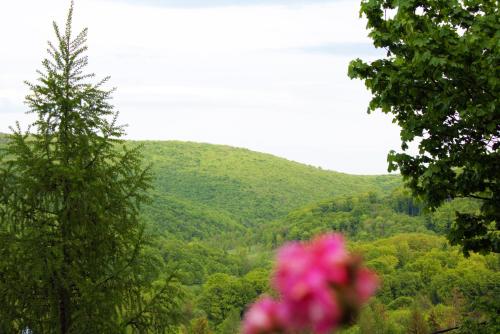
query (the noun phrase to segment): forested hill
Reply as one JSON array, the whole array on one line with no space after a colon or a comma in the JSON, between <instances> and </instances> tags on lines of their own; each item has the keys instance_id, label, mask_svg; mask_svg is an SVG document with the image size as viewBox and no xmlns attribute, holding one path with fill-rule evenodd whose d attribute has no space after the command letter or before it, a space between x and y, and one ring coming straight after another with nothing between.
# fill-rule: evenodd
<instances>
[{"instance_id":1,"label":"forested hill","mask_svg":"<svg viewBox=\"0 0 500 334\"><path fill-rule=\"evenodd\" d=\"M272 275L273 257L277 247L289 240L307 240L320 233L339 231L346 236L350 249L363 255L368 267L377 271L381 281L379 292L362 312L358 324L339 333L346 334L391 333L431 333L460 326L464 333L498 333L499 261L497 255L463 257L457 247L451 247L442 236L453 222L458 207L463 212L476 212L479 206L477 202L464 199L449 201L435 212L428 212L402 187L400 176L357 176L323 170L266 154L225 146L173 141L126 142L131 148L141 144L145 162L151 164L154 178L153 187L150 191L152 201L141 209L150 233L150 243L144 251L148 263L169 277L175 274L185 297L183 309L185 320L179 326L179 333L228 334L238 333L242 312L263 293L273 294L269 281ZM5 136L0 136L0 147L5 144Z\"/></svg>"},{"instance_id":2,"label":"forested hill","mask_svg":"<svg viewBox=\"0 0 500 334\"><path fill-rule=\"evenodd\" d=\"M151 164L154 179L151 194L152 202L144 210L145 219L152 225L184 239L212 237L221 233L244 231L245 227L253 227L259 224L285 217L292 210L340 195L350 195L372 191L388 193L402 183L398 175L365 176L351 175L322 169L291 161L271 155L229 146L177 141L128 141L127 146L134 147L140 145L146 163ZM5 135L0 133L0 145L6 142Z\"/></svg>"},{"instance_id":3,"label":"forested hill","mask_svg":"<svg viewBox=\"0 0 500 334\"><path fill-rule=\"evenodd\" d=\"M152 165L155 183L153 210L157 220L175 219L177 215L170 215L169 209L186 212L199 218L220 225L236 223L242 226L251 226L285 216L293 209L338 195L346 195L371 191L389 191L400 185L400 177L392 175L374 176L358 176L324 170L270 155L228 146L175 141L144 141L142 142L130 142L130 145L143 145L143 152L146 161Z\"/></svg>"}]
</instances>

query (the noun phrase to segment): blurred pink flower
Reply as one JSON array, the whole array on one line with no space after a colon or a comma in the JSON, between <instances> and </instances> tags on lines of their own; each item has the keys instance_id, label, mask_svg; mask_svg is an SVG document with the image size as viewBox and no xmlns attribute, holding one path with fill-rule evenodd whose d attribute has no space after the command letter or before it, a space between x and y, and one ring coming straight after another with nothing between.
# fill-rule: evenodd
<instances>
[{"instance_id":1,"label":"blurred pink flower","mask_svg":"<svg viewBox=\"0 0 500 334\"><path fill-rule=\"evenodd\" d=\"M285 295L299 295L307 293L306 289L310 288L303 280L304 277L308 272L310 270L312 258L303 245L298 243L291 243L284 246L279 250L277 257L277 265L274 283L275 288L281 293Z\"/></svg>"},{"instance_id":2,"label":"blurred pink flower","mask_svg":"<svg viewBox=\"0 0 500 334\"><path fill-rule=\"evenodd\" d=\"M288 298L283 299L283 304L286 305L287 311L289 318L287 323L289 328L296 330L301 330L307 328L313 329L315 333L327 333L338 325L341 313L333 294L327 289L317 289L315 290L310 290L308 294L304 295L299 298Z\"/></svg>"},{"instance_id":3,"label":"blurred pink flower","mask_svg":"<svg viewBox=\"0 0 500 334\"><path fill-rule=\"evenodd\" d=\"M279 332L284 329L287 321L289 321L289 317L287 314L287 310L284 305L268 297L264 297L252 305L250 309L246 312L243 325L243 333L248 334L255 334Z\"/></svg>"},{"instance_id":4,"label":"blurred pink flower","mask_svg":"<svg viewBox=\"0 0 500 334\"><path fill-rule=\"evenodd\" d=\"M357 273L356 278L355 287L357 295L358 301L362 303L366 302L375 292L379 285L379 281L375 273L365 268L360 268Z\"/></svg>"},{"instance_id":5,"label":"blurred pink flower","mask_svg":"<svg viewBox=\"0 0 500 334\"><path fill-rule=\"evenodd\" d=\"M308 243L293 242L284 246L278 251L276 268L273 283L274 287L281 295L282 300L277 302L266 297L252 306L245 317L243 334L261 334L279 331L283 333L296 333L302 330L310 330L318 334L328 333L339 326L348 322L358 313L362 303L366 302L374 293L378 286L377 276L371 271L361 266L361 259L346 252L344 238L339 234L328 234L319 237Z\"/></svg>"},{"instance_id":6,"label":"blurred pink flower","mask_svg":"<svg viewBox=\"0 0 500 334\"><path fill-rule=\"evenodd\" d=\"M345 246L344 238L339 234L326 234L315 239L310 245L310 251L314 261L314 265L320 268L329 283L336 284L346 284L348 281L348 272L345 263L348 256Z\"/></svg>"}]
</instances>

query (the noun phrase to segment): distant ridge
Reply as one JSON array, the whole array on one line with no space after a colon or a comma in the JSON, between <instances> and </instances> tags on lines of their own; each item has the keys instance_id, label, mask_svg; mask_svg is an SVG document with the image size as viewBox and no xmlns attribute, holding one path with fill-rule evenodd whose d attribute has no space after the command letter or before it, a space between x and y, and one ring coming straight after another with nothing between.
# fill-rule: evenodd
<instances>
[{"instance_id":1,"label":"distant ridge","mask_svg":"<svg viewBox=\"0 0 500 334\"><path fill-rule=\"evenodd\" d=\"M370 192L388 192L401 184L400 176L394 175L360 176L321 169L264 153L255 152L248 149L221 145L176 141L135 141L127 140L125 145L132 146L141 145L145 163L150 164L154 175L151 203L142 209L144 217L150 227L161 232L166 232L186 240L194 238L205 238L226 233L245 233L246 228L253 227L285 217L292 210L340 195L349 195Z\"/></svg>"},{"instance_id":2,"label":"distant ridge","mask_svg":"<svg viewBox=\"0 0 500 334\"><path fill-rule=\"evenodd\" d=\"M155 177L155 192L194 205L199 205L216 211L244 226L252 226L284 216L293 209L338 195L346 195L372 191L376 192L389 191L401 184L400 177L395 175L363 176L353 175L321 169L267 154L230 146L176 141L129 141L131 145L141 144L146 161L151 164ZM156 203L155 207L161 207L160 203Z\"/></svg>"}]
</instances>

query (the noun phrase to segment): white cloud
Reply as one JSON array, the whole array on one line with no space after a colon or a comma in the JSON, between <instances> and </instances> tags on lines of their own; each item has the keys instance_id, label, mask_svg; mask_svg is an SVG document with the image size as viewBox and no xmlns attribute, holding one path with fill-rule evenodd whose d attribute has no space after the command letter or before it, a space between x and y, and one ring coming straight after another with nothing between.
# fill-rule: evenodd
<instances>
[{"instance_id":1,"label":"white cloud","mask_svg":"<svg viewBox=\"0 0 500 334\"><path fill-rule=\"evenodd\" d=\"M338 1L301 6L265 5L204 8L173 8L89 0L76 2L75 27L89 26L90 69L100 75L112 75L111 85L118 87L114 104L121 110L121 121L129 124L129 137L140 139L180 139L243 146L326 168L355 173L384 173L386 169L386 151L398 147L398 131L384 115L367 115L365 111L370 97L360 81L349 81L346 75L349 60L358 56L347 52L307 52L308 48L319 48L323 45L333 45L369 43L364 21L358 18L358 1ZM35 71L45 53L45 40L52 38L51 19L63 22L68 1L63 0L10 1L0 13L0 29L5 32L0 37L0 42L8 51L0 54L0 111L0 131L4 131L16 119L26 120L26 116L13 117L22 107L22 96L27 92L22 80L36 78Z\"/></svg>"}]
</instances>

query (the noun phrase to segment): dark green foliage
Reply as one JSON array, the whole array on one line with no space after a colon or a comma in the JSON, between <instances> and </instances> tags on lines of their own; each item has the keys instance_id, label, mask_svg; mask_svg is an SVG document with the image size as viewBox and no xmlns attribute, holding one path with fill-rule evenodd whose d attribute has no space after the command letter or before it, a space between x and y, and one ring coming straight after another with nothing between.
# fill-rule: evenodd
<instances>
[{"instance_id":1,"label":"dark green foliage","mask_svg":"<svg viewBox=\"0 0 500 334\"><path fill-rule=\"evenodd\" d=\"M146 248L143 225L139 221L140 208L146 197L145 191L150 187L151 176L148 169L144 169L138 147L129 149L118 139L124 134L122 126L115 125L117 115L109 101L112 92L101 88L108 78L92 84L89 80L93 75L82 72L87 64L86 28L73 39L71 29L73 6L71 7L65 29L62 33L54 22L56 44L49 43L49 57L43 61L43 71L39 71L40 78L35 84L28 83L31 92L26 98L27 105L36 116L32 132L22 132L19 126L13 130L1 152L0 177L0 333L18 333L27 327L35 333L117 333L133 330L143 332L149 329L161 332L172 330L179 313L181 287L166 267L161 257L154 257L153 247Z\"/></svg>"},{"instance_id":2,"label":"dark green foliage","mask_svg":"<svg viewBox=\"0 0 500 334\"><path fill-rule=\"evenodd\" d=\"M363 79L373 95L369 107L370 111L379 109L394 116L394 121L401 126L402 150L407 151L409 142L417 142L419 149L417 154L390 152L389 157L389 170L399 169L414 194L424 200L430 208L436 208L451 198L470 197L481 201L480 211L473 213L459 213L449 231L449 240L454 244L461 244L466 255L470 251L500 251L500 112L498 108L500 96L500 50L499 46L500 28L498 0L479 1L363 0L360 12L367 17L370 34L375 46L387 50L387 57L367 64L358 59L350 63L349 77Z\"/></svg>"}]
</instances>

